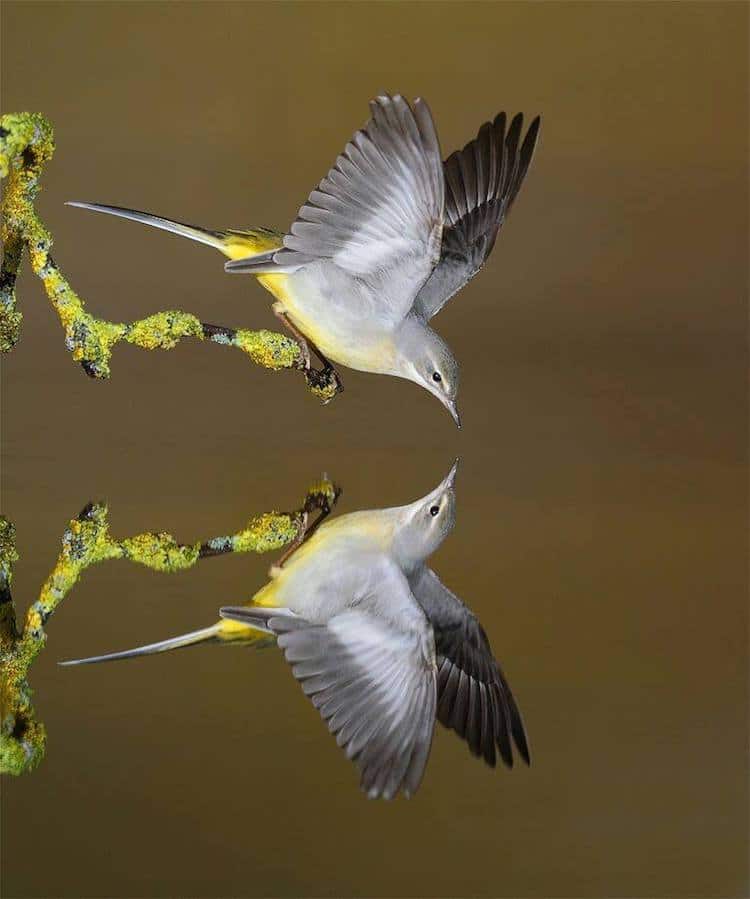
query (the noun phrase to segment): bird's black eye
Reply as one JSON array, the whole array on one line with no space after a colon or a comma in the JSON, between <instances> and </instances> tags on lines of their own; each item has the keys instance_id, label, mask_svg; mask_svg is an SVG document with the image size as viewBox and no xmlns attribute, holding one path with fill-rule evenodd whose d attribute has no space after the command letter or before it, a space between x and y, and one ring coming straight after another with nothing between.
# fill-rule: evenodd
<instances>
[{"instance_id":1,"label":"bird's black eye","mask_svg":"<svg viewBox=\"0 0 750 899\"><path fill-rule=\"evenodd\" d=\"M432 517L436 516L439 512L439 508L438 506L434 506L430 508L430 513Z\"/></svg>"},{"instance_id":2,"label":"bird's black eye","mask_svg":"<svg viewBox=\"0 0 750 899\"><path fill-rule=\"evenodd\" d=\"M434 381L438 383L442 381L442 378L439 372L437 372L437 371L433 373L432 377Z\"/></svg>"}]
</instances>

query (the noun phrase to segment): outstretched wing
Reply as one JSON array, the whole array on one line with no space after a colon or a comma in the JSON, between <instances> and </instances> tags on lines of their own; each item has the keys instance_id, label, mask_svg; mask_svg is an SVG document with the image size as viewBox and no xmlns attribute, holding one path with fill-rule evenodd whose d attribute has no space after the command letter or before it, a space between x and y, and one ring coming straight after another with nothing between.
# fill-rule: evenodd
<instances>
[{"instance_id":1,"label":"outstretched wing","mask_svg":"<svg viewBox=\"0 0 750 899\"><path fill-rule=\"evenodd\" d=\"M336 614L324 624L314 624L285 610L244 607L222 609L221 615L257 625L255 617L266 618L267 627L275 633L294 674L349 758L355 760L361 772L361 786L370 798L393 798L400 790L409 797L418 789L429 754L434 728L436 704L436 667L432 631L413 597L404 576L394 566L392 571L384 572L377 596L366 597L354 607ZM388 616L378 612L388 606Z\"/></svg>"},{"instance_id":2,"label":"outstretched wing","mask_svg":"<svg viewBox=\"0 0 750 899\"><path fill-rule=\"evenodd\" d=\"M444 213L444 177L438 138L427 103L417 98L412 107L402 96L381 96L371 102L371 119L364 128L356 133L327 175L312 193L285 237L283 249L264 257L227 263L226 270L236 272L291 271L315 261L333 265L347 275L365 282L376 294L391 319L399 320L412 308L414 298L439 260Z\"/></svg>"},{"instance_id":3,"label":"outstretched wing","mask_svg":"<svg viewBox=\"0 0 750 899\"><path fill-rule=\"evenodd\" d=\"M442 583L434 572L425 566L411 582L412 590L434 630L438 670L438 698L437 717L443 725L453 730L468 743L471 752L494 767L496 760L495 745L509 768L513 763L511 736L521 757L529 765L530 756L523 722L512 693L494 656L483 628L471 611Z\"/></svg>"},{"instance_id":4,"label":"outstretched wing","mask_svg":"<svg viewBox=\"0 0 750 899\"><path fill-rule=\"evenodd\" d=\"M483 124L476 138L446 159L444 167L446 186L445 221L440 261L415 299L415 310L428 319L434 316L456 292L478 273L492 250L498 233L527 173L536 145L540 122L539 116L533 120L519 146L523 120L521 113L515 116L506 132L505 113L500 113L493 122Z\"/></svg>"}]
</instances>

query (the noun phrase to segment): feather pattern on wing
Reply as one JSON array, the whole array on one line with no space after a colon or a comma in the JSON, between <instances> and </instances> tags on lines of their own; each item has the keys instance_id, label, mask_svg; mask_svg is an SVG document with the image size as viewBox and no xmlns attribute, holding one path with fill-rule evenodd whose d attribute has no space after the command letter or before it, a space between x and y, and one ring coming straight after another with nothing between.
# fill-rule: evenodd
<instances>
[{"instance_id":1,"label":"feather pattern on wing","mask_svg":"<svg viewBox=\"0 0 750 899\"><path fill-rule=\"evenodd\" d=\"M234 261L225 265L227 271L252 273L276 271L294 272L311 264L317 264L322 282L340 285L339 289L352 291L363 288L378 300L385 321L398 322L411 310L415 297L440 258L445 196L443 166L436 130L427 104L418 98L411 107L401 95L379 97L371 102L371 118L365 127L356 133L327 175L311 193L284 239L283 248L267 256ZM340 275L357 282L355 288L341 284ZM330 272L327 266L336 266L336 272Z\"/></svg>"},{"instance_id":2,"label":"feather pattern on wing","mask_svg":"<svg viewBox=\"0 0 750 899\"><path fill-rule=\"evenodd\" d=\"M394 588L401 594L393 597L393 606L384 615L383 596L366 599L333 615L324 623L313 623L284 609L267 609L251 606L222 609L221 615L257 627L263 625L277 635L277 641L303 690L318 710L348 757L356 762L361 772L361 786L370 798L392 798L400 791L407 796L413 795L421 781L430 750L436 714L436 662L433 635L401 572L384 573L382 594Z\"/></svg>"},{"instance_id":3,"label":"feather pattern on wing","mask_svg":"<svg viewBox=\"0 0 750 899\"><path fill-rule=\"evenodd\" d=\"M434 316L456 292L478 273L492 251L498 233L521 187L531 162L538 137L540 118L535 118L520 142L523 120L521 113L515 116L507 129L505 113L500 113L493 122L482 125L476 138L447 158L444 164L446 187L445 220L440 260L415 300L415 311L428 319Z\"/></svg>"},{"instance_id":4,"label":"feather pattern on wing","mask_svg":"<svg viewBox=\"0 0 750 899\"><path fill-rule=\"evenodd\" d=\"M278 253L277 262L300 264L319 259L328 259L352 275L362 278L398 266L406 259L418 258L429 273L438 259L443 216L444 184L438 139L429 109L422 99L415 101L413 109L402 96L380 97L371 102L371 119L365 128L356 133L329 173L311 194L284 240L284 249Z\"/></svg>"},{"instance_id":5,"label":"feather pattern on wing","mask_svg":"<svg viewBox=\"0 0 750 899\"><path fill-rule=\"evenodd\" d=\"M511 738L524 761L530 763L528 744L522 719L509 685L493 655L486 633L472 612L442 583L434 572L425 566L411 582L412 590L434 630L438 670L438 720L467 742L471 752L494 768L496 761L496 746L506 766L512 767L513 757Z\"/></svg>"}]
</instances>

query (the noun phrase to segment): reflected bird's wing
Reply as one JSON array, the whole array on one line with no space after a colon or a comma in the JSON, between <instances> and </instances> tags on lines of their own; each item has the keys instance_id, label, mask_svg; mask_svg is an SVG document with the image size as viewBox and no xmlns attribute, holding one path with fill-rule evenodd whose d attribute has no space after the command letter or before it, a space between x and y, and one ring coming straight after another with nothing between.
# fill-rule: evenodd
<instances>
[{"instance_id":1,"label":"reflected bird's wing","mask_svg":"<svg viewBox=\"0 0 750 899\"><path fill-rule=\"evenodd\" d=\"M440 261L415 299L415 310L428 319L432 318L456 292L477 274L492 251L498 233L527 173L536 145L540 122L539 116L533 120L519 148L523 119L521 113L514 117L506 132L506 114L500 113L493 122L482 125L477 137L446 160L444 167L446 185L445 220Z\"/></svg>"},{"instance_id":2,"label":"reflected bird's wing","mask_svg":"<svg viewBox=\"0 0 750 899\"><path fill-rule=\"evenodd\" d=\"M434 572L425 566L412 583L412 589L434 630L438 670L438 720L467 742L472 753L494 768L496 760L496 745L505 764L511 767L513 763L511 736L524 762L530 763L528 744L522 719L511 690L494 656L483 628L471 611L442 583Z\"/></svg>"},{"instance_id":3,"label":"reflected bird's wing","mask_svg":"<svg viewBox=\"0 0 750 899\"><path fill-rule=\"evenodd\" d=\"M379 97L370 103L372 116L365 128L356 133L327 176L310 195L284 239L284 247L273 254L227 263L228 272L292 271L317 260L335 266L353 279L365 282L380 303L377 312L385 321L398 322L411 310L414 298L439 260L444 213L444 175L438 139L427 103L417 98L412 108L402 96Z\"/></svg>"},{"instance_id":4,"label":"reflected bird's wing","mask_svg":"<svg viewBox=\"0 0 750 899\"><path fill-rule=\"evenodd\" d=\"M380 578L377 595L366 597L355 606L333 616L325 625L316 625L283 610L241 607L222 609L222 615L249 623L253 615L261 615L276 635L294 674L347 755L361 770L361 786L370 798L393 798L399 791L412 796L420 784L431 746L436 712L436 665L432 631L413 597L404 577L395 565Z\"/></svg>"}]
</instances>

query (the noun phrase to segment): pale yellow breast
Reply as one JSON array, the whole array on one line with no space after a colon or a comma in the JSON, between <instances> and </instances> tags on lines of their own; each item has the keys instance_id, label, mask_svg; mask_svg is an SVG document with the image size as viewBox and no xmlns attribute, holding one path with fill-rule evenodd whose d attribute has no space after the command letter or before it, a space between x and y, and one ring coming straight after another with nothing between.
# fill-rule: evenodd
<instances>
[{"instance_id":1,"label":"pale yellow breast","mask_svg":"<svg viewBox=\"0 0 750 899\"><path fill-rule=\"evenodd\" d=\"M297 296L294 284L287 274L260 274L257 279L284 307L294 325L330 360L361 371L382 373L392 371L394 355L392 340L386 338L374 341L355 331L332 310L328 321L323 322L324 314L330 307L323 298ZM284 236L276 232L258 229L244 232L227 232L223 240L222 251L229 259L240 259L281 247Z\"/></svg>"}]
</instances>

